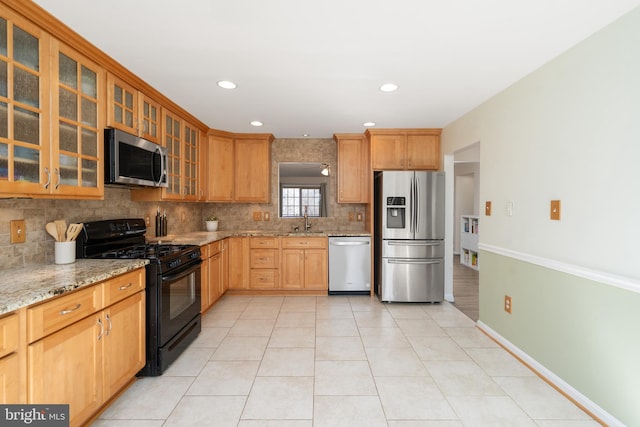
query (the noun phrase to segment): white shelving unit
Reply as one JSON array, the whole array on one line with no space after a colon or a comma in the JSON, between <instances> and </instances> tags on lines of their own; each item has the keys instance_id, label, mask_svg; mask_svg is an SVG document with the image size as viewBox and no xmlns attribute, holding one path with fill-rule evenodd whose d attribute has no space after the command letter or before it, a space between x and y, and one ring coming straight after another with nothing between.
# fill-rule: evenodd
<instances>
[{"instance_id":1,"label":"white shelving unit","mask_svg":"<svg viewBox=\"0 0 640 427\"><path fill-rule=\"evenodd\" d=\"M462 215L460 219L460 263L475 270L479 270L478 242L479 240L479 217L474 215Z\"/></svg>"}]
</instances>

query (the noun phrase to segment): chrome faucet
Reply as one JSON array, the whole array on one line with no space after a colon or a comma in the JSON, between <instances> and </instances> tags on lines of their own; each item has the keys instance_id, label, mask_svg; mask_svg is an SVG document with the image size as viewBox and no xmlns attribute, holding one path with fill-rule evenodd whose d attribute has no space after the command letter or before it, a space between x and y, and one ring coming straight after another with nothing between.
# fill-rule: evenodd
<instances>
[{"instance_id":1,"label":"chrome faucet","mask_svg":"<svg viewBox=\"0 0 640 427\"><path fill-rule=\"evenodd\" d=\"M304 210L304 212L303 216L305 220L304 229L305 232L311 229L311 224L309 224L308 213L308 206L305 205Z\"/></svg>"}]
</instances>

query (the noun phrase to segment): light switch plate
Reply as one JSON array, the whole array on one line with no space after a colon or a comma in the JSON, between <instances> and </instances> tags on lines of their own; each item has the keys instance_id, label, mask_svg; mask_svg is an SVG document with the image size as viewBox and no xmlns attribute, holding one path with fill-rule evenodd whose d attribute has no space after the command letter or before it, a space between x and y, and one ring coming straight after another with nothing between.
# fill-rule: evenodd
<instances>
[{"instance_id":1,"label":"light switch plate","mask_svg":"<svg viewBox=\"0 0 640 427\"><path fill-rule=\"evenodd\" d=\"M559 200L551 200L550 207L550 219L553 220L560 220L561 216L561 201Z\"/></svg>"},{"instance_id":2,"label":"light switch plate","mask_svg":"<svg viewBox=\"0 0 640 427\"><path fill-rule=\"evenodd\" d=\"M25 220L10 220L10 240L11 244L18 243L22 243L26 242L26 227Z\"/></svg>"},{"instance_id":3,"label":"light switch plate","mask_svg":"<svg viewBox=\"0 0 640 427\"><path fill-rule=\"evenodd\" d=\"M262 221L262 212L260 211L254 211L253 214L253 221Z\"/></svg>"},{"instance_id":4,"label":"light switch plate","mask_svg":"<svg viewBox=\"0 0 640 427\"><path fill-rule=\"evenodd\" d=\"M491 212L492 202L490 201L486 201L485 204L485 216L491 216Z\"/></svg>"}]
</instances>

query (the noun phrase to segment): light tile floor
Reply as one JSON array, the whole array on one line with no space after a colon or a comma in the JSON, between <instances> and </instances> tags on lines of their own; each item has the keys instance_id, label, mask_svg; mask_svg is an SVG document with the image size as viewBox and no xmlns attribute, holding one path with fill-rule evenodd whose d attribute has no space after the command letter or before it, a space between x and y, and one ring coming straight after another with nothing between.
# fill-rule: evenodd
<instances>
[{"instance_id":1,"label":"light tile floor","mask_svg":"<svg viewBox=\"0 0 640 427\"><path fill-rule=\"evenodd\" d=\"M391 427L454 426L599 426L596 422L478 330L472 320L450 304L383 304L367 296L275 297L224 296L203 318L203 330L199 337L161 377L139 379L92 424L96 427L218 426L259 427L387 426Z\"/></svg>"}]
</instances>

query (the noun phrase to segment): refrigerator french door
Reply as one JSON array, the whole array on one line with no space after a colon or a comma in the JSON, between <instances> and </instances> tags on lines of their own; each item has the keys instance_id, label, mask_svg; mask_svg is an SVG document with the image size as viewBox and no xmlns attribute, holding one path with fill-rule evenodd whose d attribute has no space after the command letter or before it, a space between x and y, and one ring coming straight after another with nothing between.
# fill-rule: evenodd
<instances>
[{"instance_id":1,"label":"refrigerator french door","mask_svg":"<svg viewBox=\"0 0 640 427\"><path fill-rule=\"evenodd\" d=\"M385 302L441 302L444 298L444 217L445 181L443 172L403 171L384 171L376 175L376 236L378 264L377 277L377 290L381 300Z\"/></svg>"}]
</instances>

